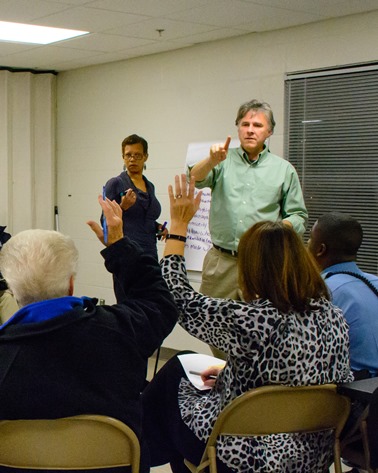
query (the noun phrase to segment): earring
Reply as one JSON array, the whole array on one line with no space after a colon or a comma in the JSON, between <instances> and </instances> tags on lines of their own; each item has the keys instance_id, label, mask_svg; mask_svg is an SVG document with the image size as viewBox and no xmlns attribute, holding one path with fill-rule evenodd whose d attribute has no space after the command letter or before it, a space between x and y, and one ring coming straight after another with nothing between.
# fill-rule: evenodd
<instances>
[{"instance_id":1,"label":"earring","mask_svg":"<svg viewBox=\"0 0 378 473\"><path fill-rule=\"evenodd\" d=\"M145 163L143 167L145 171L147 168L146 164Z\"/></svg>"}]
</instances>

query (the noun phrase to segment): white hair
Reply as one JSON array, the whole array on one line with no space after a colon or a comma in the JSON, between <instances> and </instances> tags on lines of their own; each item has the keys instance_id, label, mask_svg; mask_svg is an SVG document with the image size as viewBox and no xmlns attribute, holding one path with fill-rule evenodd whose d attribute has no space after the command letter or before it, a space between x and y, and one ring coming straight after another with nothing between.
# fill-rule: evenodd
<instances>
[{"instance_id":1,"label":"white hair","mask_svg":"<svg viewBox=\"0 0 378 473\"><path fill-rule=\"evenodd\" d=\"M78 252L71 238L55 231L35 229L20 232L12 237L2 248L0 252L0 271L21 307L35 302L69 295L70 278L76 275L78 256Z\"/></svg>"}]
</instances>

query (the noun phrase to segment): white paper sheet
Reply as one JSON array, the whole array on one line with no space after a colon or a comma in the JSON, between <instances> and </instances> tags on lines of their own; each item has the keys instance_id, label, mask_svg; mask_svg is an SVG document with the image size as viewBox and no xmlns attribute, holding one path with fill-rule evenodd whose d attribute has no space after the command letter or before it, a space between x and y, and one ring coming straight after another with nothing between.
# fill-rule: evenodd
<instances>
[{"instance_id":1,"label":"white paper sheet","mask_svg":"<svg viewBox=\"0 0 378 473\"><path fill-rule=\"evenodd\" d=\"M188 225L187 240L185 247L185 256L187 269L193 271L201 271L205 255L212 245L208 224L211 199L211 190L208 188L204 188L200 206L197 212ZM208 156L211 146L216 143L224 143L227 137L227 135L217 140L209 142L191 143L188 145L186 159L186 166L192 166L197 162ZM229 148L236 148L240 146L240 141L237 139L232 139Z\"/></svg>"},{"instance_id":2,"label":"white paper sheet","mask_svg":"<svg viewBox=\"0 0 378 473\"><path fill-rule=\"evenodd\" d=\"M225 361L209 355L201 354L185 354L181 355L178 355L178 358L181 363L186 374L191 383L199 390L205 390L210 388L204 385L200 375L194 375L190 373L190 371L201 372L211 366L218 365L225 366Z\"/></svg>"}]
</instances>

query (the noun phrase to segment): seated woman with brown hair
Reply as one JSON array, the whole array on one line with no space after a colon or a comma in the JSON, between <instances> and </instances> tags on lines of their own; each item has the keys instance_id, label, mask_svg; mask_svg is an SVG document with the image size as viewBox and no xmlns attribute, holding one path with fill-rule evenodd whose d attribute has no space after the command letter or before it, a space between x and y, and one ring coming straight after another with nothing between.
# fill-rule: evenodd
<instances>
[{"instance_id":1,"label":"seated woman with brown hair","mask_svg":"<svg viewBox=\"0 0 378 473\"><path fill-rule=\"evenodd\" d=\"M188 282L185 265L184 252L187 225L199 206L201 195L194 196L194 181L187 186L185 176L175 178L175 194L171 185L169 191L171 211L171 234L167 238L164 256L161 262L164 277L180 311L179 323L187 331L204 342L213 345L228 354L226 365L222 370L213 368L202 373L204 380L210 374L219 372L216 380L208 390L200 391L188 380L178 358L174 357L160 370L142 394L144 413L144 436L149 444L152 466L169 463L174 473L187 472L183 459L199 464L207 438L220 411L235 397L252 388L272 384L280 384L293 386L342 382L352 380L348 350L348 328L341 311L330 303L325 284L311 256L294 230L280 222L265 221L256 224L242 236L238 250L240 283L245 302L211 298L196 292ZM296 435L283 434L252 439L226 438L218 445L219 472L326 472L332 460L332 433Z\"/></svg>"}]
</instances>

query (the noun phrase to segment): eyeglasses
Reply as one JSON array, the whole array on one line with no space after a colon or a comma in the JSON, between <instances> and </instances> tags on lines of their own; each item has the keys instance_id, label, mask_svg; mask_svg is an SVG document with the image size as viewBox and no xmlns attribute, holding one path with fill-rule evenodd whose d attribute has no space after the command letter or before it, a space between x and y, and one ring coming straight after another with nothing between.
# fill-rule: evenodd
<instances>
[{"instance_id":1,"label":"eyeglasses","mask_svg":"<svg viewBox=\"0 0 378 473\"><path fill-rule=\"evenodd\" d=\"M132 158L133 158L138 161L142 160L144 156L144 154L138 153L127 153L123 155L124 157L125 158L129 160Z\"/></svg>"}]
</instances>

